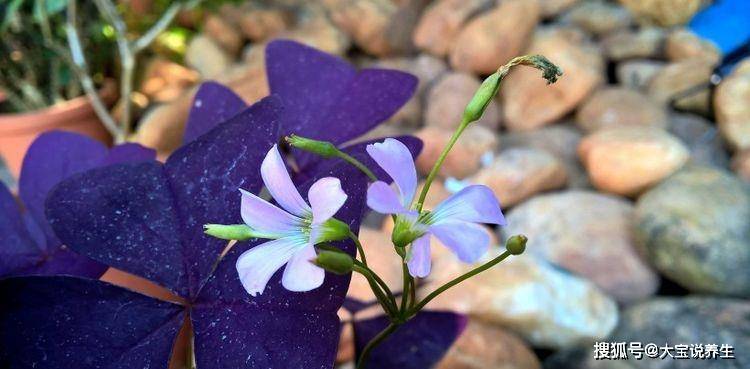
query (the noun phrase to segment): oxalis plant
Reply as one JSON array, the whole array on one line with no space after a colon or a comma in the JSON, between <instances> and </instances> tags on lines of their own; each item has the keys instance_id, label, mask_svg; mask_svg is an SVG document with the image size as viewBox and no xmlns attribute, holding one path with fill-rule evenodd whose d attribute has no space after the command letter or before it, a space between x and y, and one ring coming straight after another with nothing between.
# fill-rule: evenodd
<instances>
[{"instance_id":1,"label":"oxalis plant","mask_svg":"<svg viewBox=\"0 0 750 369\"><path fill-rule=\"evenodd\" d=\"M485 79L465 109L460 123L430 171L417 197L417 174L412 154L408 147L392 137L366 146L367 155L393 180L394 187L379 179L370 167L338 148L332 143L294 135L285 136L285 141L292 147L312 153L326 159L338 158L362 172L369 180L366 202L370 209L393 218L392 249L402 261L403 288L400 300L377 273L370 268L360 240L347 223L336 218L336 214L347 202L348 195L342 188L340 177L323 177L311 184L306 202L293 182L277 145L272 146L262 161L260 172L266 189L277 205L241 188L240 214L244 224L205 224L205 234L229 241L266 240L240 255L235 266L239 279L247 293L254 297L262 294L274 274L283 267L282 284L285 289L295 292L306 292L322 287L327 271L341 275L358 272L366 279L390 323L365 346L358 359L357 369L365 369L372 350L421 311L432 300L450 288L500 263L511 255L524 253L527 238L521 234L508 238L502 254L439 287L420 300L416 296L418 278L425 278L431 270L430 239L433 234L463 262L475 263L488 251L490 239L482 224L506 225L499 202L490 189L481 185L471 185L454 194L429 211L423 207L431 186L446 158L464 130L479 119L500 88L502 80L514 66L525 65L539 69L548 83L554 83L563 72L542 55L516 57ZM355 257L329 243L349 239L355 244L358 252Z\"/></svg>"}]
</instances>

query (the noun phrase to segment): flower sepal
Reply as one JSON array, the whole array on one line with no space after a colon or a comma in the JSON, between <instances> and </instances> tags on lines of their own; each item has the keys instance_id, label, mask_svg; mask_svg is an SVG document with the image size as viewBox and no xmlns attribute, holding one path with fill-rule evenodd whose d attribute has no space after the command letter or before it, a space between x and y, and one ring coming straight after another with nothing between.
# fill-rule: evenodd
<instances>
[{"instance_id":1,"label":"flower sepal","mask_svg":"<svg viewBox=\"0 0 750 369\"><path fill-rule=\"evenodd\" d=\"M316 154L324 158L330 158L338 156L339 152L335 145L330 142L310 139L292 134L292 135L285 137L285 141L290 145L296 148Z\"/></svg>"},{"instance_id":2,"label":"flower sepal","mask_svg":"<svg viewBox=\"0 0 750 369\"><path fill-rule=\"evenodd\" d=\"M204 233L213 237L226 240L246 241L255 238L274 238L269 235L264 234L253 229L244 224L227 225L219 224L206 224L204 227Z\"/></svg>"},{"instance_id":3,"label":"flower sepal","mask_svg":"<svg viewBox=\"0 0 750 369\"><path fill-rule=\"evenodd\" d=\"M397 216L395 222L392 235L392 241L396 247L402 249L423 235L426 232L417 228L414 221L404 216Z\"/></svg>"},{"instance_id":4,"label":"flower sepal","mask_svg":"<svg viewBox=\"0 0 750 369\"><path fill-rule=\"evenodd\" d=\"M334 241L338 241L343 240L349 238L351 232L348 224L334 218L330 218L322 224L320 226L317 234L315 239L316 243Z\"/></svg>"}]
</instances>

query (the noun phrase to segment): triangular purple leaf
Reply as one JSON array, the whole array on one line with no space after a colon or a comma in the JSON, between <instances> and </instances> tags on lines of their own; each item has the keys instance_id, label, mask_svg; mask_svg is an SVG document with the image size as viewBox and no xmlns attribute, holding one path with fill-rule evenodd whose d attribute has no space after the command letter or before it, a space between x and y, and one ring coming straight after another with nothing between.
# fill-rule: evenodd
<instances>
[{"instance_id":1,"label":"triangular purple leaf","mask_svg":"<svg viewBox=\"0 0 750 369\"><path fill-rule=\"evenodd\" d=\"M167 302L160 301L96 280L68 277L17 277L0 281L0 368L43 368L47 369L96 368L128 369L137 368L167 368L174 340L183 322L183 307Z\"/></svg>"},{"instance_id":2,"label":"triangular purple leaf","mask_svg":"<svg viewBox=\"0 0 750 369\"><path fill-rule=\"evenodd\" d=\"M424 369L433 367L443 356L460 335L466 326L468 320L465 316L450 312L422 311L401 326L378 346L373 349L368 360L367 367L374 368ZM375 318L364 320L355 320L353 324L357 357L360 355L367 343L389 324L388 317L380 316Z\"/></svg>"},{"instance_id":3,"label":"triangular purple leaf","mask_svg":"<svg viewBox=\"0 0 750 369\"><path fill-rule=\"evenodd\" d=\"M188 143L196 139L200 136L208 132L219 124L234 116L247 108L247 104L237 95L227 87L213 81L209 81L201 84L193 100L186 124L183 139L183 143Z\"/></svg>"},{"instance_id":4,"label":"triangular purple leaf","mask_svg":"<svg viewBox=\"0 0 750 369\"><path fill-rule=\"evenodd\" d=\"M14 274L30 265L38 263L41 259L41 254L40 245L38 245L29 233L26 226L18 204L8 189L4 184L0 183L0 277Z\"/></svg>"},{"instance_id":5,"label":"triangular purple leaf","mask_svg":"<svg viewBox=\"0 0 750 369\"><path fill-rule=\"evenodd\" d=\"M104 165L109 165L123 163L145 161L153 160L156 156L156 151L136 143L126 143L118 145L111 148L101 164Z\"/></svg>"},{"instance_id":6,"label":"triangular purple leaf","mask_svg":"<svg viewBox=\"0 0 750 369\"><path fill-rule=\"evenodd\" d=\"M358 72L344 60L293 41L284 40L270 42L266 48L266 69L271 93L280 96L286 108L282 121L282 135L295 134L305 137L341 144L351 140L367 132L397 112L413 96L417 83L416 77L400 71L379 69L365 69ZM304 166L315 160L312 154L296 151L295 155L300 166Z\"/></svg>"}]
</instances>

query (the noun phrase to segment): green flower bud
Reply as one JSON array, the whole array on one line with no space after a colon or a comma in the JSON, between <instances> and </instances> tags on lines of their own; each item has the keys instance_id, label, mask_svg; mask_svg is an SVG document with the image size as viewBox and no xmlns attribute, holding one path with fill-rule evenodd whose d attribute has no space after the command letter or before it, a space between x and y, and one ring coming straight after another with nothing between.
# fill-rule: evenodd
<instances>
[{"instance_id":1,"label":"green flower bud","mask_svg":"<svg viewBox=\"0 0 750 369\"><path fill-rule=\"evenodd\" d=\"M424 232L417 229L416 228L414 223L403 217L397 216L396 218L392 235L392 241L395 246L399 248L404 248L418 238L422 236Z\"/></svg>"},{"instance_id":2,"label":"green flower bud","mask_svg":"<svg viewBox=\"0 0 750 369\"><path fill-rule=\"evenodd\" d=\"M343 240L349 238L350 234L350 229L348 224L334 218L331 218L325 222L320 226L320 230L317 236L316 243L322 242Z\"/></svg>"},{"instance_id":3,"label":"green flower bud","mask_svg":"<svg viewBox=\"0 0 750 369\"><path fill-rule=\"evenodd\" d=\"M354 262L352 257L346 253L340 252L323 250L319 252L317 258L311 261L314 264L322 268L327 271L337 274L342 275L350 273L352 270Z\"/></svg>"},{"instance_id":4,"label":"green flower bud","mask_svg":"<svg viewBox=\"0 0 750 369\"><path fill-rule=\"evenodd\" d=\"M337 147L329 142L310 139L294 135L285 137L285 139L290 145L299 149L317 154L324 158L329 158L338 156L339 151Z\"/></svg>"},{"instance_id":5,"label":"green flower bud","mask_svg":"<svg viewBox=\"0 0 750 369\"><path fill-rule=\"evenodd\" d=\"M479 120L482 116L487 107L499 90L501 77L499 73L494 73L485 79L470 101L467 105L464 111L463 116L464 121L469 122L473 122Z\"/></svg>"},{"instance_id":6,"label":"green flower bud","mask_svg":"<svg viewBox=\"0 0 750 369\"><path fill-rule=\"evenodd\" d=\"M254 238L258 238L262 236L256 232L251 228L244 224L231 225L213 224L206 224L204 227L204 233L213 237L226 240L235 240L242 241Z\"/></svg>"},{"instance_id":7,"label":"green flower bud","mask_svg":"<svg viewBox=\"0 0 750 369\"><path fill-rule=\"evenodd\" d=\"M514 255L518 255L522 254L525 250L528 239L525 235L514 235L509 238L506 242L506 247L507 251Z\"/></svg>"}]
</instances>

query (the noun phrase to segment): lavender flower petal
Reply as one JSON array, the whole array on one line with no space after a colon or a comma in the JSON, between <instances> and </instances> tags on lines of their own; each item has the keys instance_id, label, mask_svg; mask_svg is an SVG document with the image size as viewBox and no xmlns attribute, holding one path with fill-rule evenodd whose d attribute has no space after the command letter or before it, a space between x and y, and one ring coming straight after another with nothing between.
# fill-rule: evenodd
<instances>
[{"instance_id":1,"label":"lavender flower petal","mask_svg":"<svg viewBox=\"0 0 750 369\"><path fill-rule=\"evenodd\" d=\"M465 188L448 198L435 208L431 217L433 224L437 224L443 221L454 220L477 223L486 223L502 225L506 224L500 205L492 190L485 186L481 185L473 185Z\"/></svg>"},{"instance_id":2,"label":"lavender flower petal","mask_svg":"<svg viewBox=\"0 0 750 369\"><path fill-rule=\"evenodd\" d=\"M404 208L408 208L414 197L417 186L417 175L414 160L409 150L404 144L397 140L392 138L387 138L382 142L368 145L366 150L379 166L384 169L393 180L399 191L400 202Z\"/></svg>"},{"instance_id":3,"label":"lavender flower petal","mask_svg":"<svg viewBox=\"0 0 750 369\"><path fill-rule=\"evenodd\" d=\"M266 187L275 201L279 203L285 210L297 216L302 217L310 213L311 209L301 196L291 179L288 172L284 161L275 144L267 154L261 165L261 174Z\"/></svg>"},{"instance_id":4,"label":"lavender flower petal","mask_svg":"<svg viewBox=\"0 0 750 369\"><path fill-rule=\"evenodd\" d=\"M382 214L398 214L407 212L408 210L404 207L394 189L389 185L381 181L377 181L370 185L367 192L367 205L372 209Z\"/></svg>"},{"instance_id":5,"label":"lavender flower petal","mask_svg":"<svg viewBox=\"0 0 750 369\"><path fill-rule=\"evenodd\" d=\"M247 292L252 296L263 293L268 282L276 271L289 261L295 253L304 247L305 243L299 239L288 237L266 242L245 252L237 259L236 266L240 281Z\"/></svg>"},{"instance_id":6,"label":"lavender flower petal","mask_svg":"<svg viewBox=\"0 0 750 369\"><path fill-rule=\"evenodd\" d=\"M268 234L269 237L282 237L285 235L292 234L298 230L301 225L301 219L294 216L255 195L244 190L240 190L241 194L241 215L245 224L257 231Z\"/></svg>"},{"instance_id":7,"label":"lavender flower petal","mask_svg":"<svg viewBox=\"0 0 750 369\"><path fill-rule=\"evenodd\" d=\"M488 250L490 239L486 230L480 225L474 223L452 220L430 226L429 231L435 235L442 243L453 251L461 261L468 263L476 262Z\"/></svg>"},{"instance_id":8,"label":"lavender flower petal","mask_svg":"<svg viewBox=\"0 0 750 369\"><path fill-rule=\"evenodd\" d=\"M311 244L308 245L296 252L289 261L284 271L282 278L282 284L288 291L305 292L318 288L323 284L325 276L325 271L311 262L316 256L315 247Z\"/></svg>"},{"instance_id":9,"label":"lavender flower petal","mask_svg":"<svg viewBox=\"0 0 750 369\"><path fill-rule=\"evenodd\" d=\"M411 257L408 262L408 267L410 274L414 277L423 278L430 274L431 266L430 233L429 233L413 241L411 248Z\"/></svg>"},{"instance_id":10,"label":"lavender flower petal","mask_svg":"<svg viewBox=\"0 0 750 369\"><path fill-rule=\"evenodd\" d=\"M341 181L337 178L331 177L327 177L318 180L311 186L308 192L308 197L312 210L313 218L312 225L318 225L323 223L335 215L344 204L346 202L347 196L343 191L341 187Z\"/></svg>"}]
</instances>

